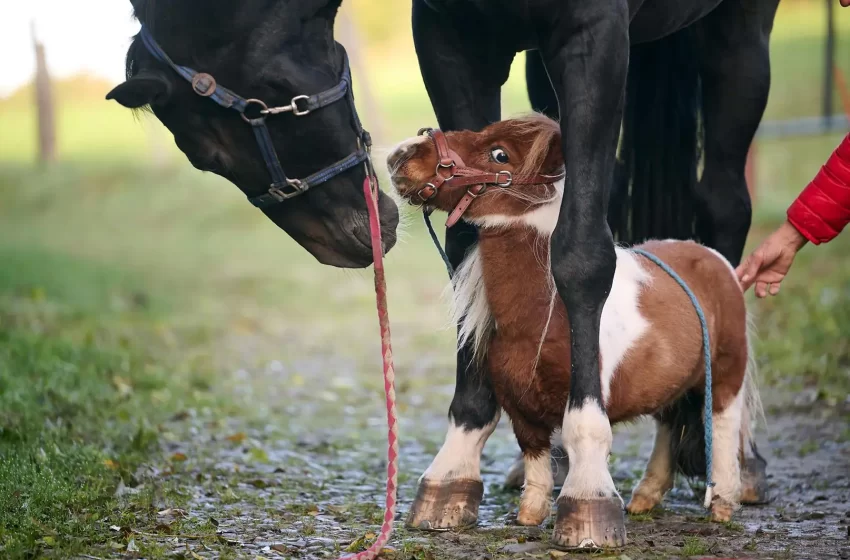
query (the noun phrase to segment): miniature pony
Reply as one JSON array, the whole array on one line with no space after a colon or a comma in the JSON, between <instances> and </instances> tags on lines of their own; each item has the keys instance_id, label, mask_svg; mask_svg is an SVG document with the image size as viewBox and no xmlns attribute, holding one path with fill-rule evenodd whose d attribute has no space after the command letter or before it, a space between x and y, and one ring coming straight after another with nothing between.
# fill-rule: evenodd
<instances>
[{"instance_id":1,"label":"miniature pony","mask_svg":"<svg viewBox=\"0 0 850 560\"><path fill-rule=\"evenodd\" d=\"M479 226L479 240L453 278L453 314L460 327L460 344L473 340L477 358L485 361L499 402L510 418L525 462L525 482L517 521L523 525L538 525L550 515L553 480L550 462L550 436L559 428L566 435L576 420L574 411L566 410L570 381L570 322L554 284L549 265L550 237L559 213L564 184L559 125L544 116L536 115L494 123L480 132L449 132L431 131L402 143L387 160L397 192L410 202L450 213L450 221L465 220ZM656 507L673 484L677 468L688 476L705 475L702 414L705 376L701 329L696 310L683 289L659 265L628 249L616 248L617 266L612 288L601 315L599 380L608 417L613 424L649 415L657 421L655 443L647 468L626 509L634 514ZM704 311L708 326L713 374L713 488L707 488L706 505L715 521L728 521L738 505L742 487L740 463L751 448L750 416L758 405L752 374L747 312L742 292L730 263L713 250L692 241L650 241L638 247L665 261L690 287ZM594 477L609 477L607 463L611 442L601 424L609 421L597 405L580 409L600 424L599 437L580 440L581 450L563 439L572 466L577 452L593 457L592 469L570 469L558 500L559 508L570 507L570 500L589 499ZM621 540L601 536L597 544Z\"/></svg>"}]
</instances>

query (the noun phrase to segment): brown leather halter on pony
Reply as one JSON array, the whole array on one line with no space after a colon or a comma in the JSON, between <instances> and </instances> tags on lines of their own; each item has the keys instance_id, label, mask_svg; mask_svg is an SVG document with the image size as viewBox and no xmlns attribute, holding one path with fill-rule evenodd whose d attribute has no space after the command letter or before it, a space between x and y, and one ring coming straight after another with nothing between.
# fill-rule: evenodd
<instances>
[{"instance_id":1,"label":"brown leather halter on pony","mask_svg":"<svg viewBox=\"0 0 850 560\"><path fill-rule=\"evenodd\" d=\"M548 175L540 174L517 178L509 171L489 172L466 166L461 157L450 148L445 134L440 129L424 128L419 131L418 135L427 134L431 138L437 151L438 161L435 171L435 178L418 191L417 195L424 203L434 197L442 186L456 187L469 186L466 193L449 215L445 227L452 227L457 223L475 198L481 194L490 186L505 188L517 185L549 184L564 178L566 174Z\"/></svg>"}]
</instances>

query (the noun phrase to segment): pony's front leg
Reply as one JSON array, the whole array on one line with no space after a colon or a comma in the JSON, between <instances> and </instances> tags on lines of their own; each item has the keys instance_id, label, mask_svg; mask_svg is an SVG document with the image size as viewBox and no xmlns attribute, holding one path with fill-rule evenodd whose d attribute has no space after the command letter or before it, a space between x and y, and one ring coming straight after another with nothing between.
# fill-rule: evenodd
<instances>
[{"instance_id":1,"label":"pony's front leg","mask_svg":"<svg viewBox=\"0 0 850 560\"><path fill-rule=\"evenodd\" d=\"M489 42L483 34L467 32L476 27L476 23L458 21L447 24L451 18L436 12L423 0L414 0L412 13L414 42L424 82L441 128L445 130L480 129L500 119L500 88L507 78L514 52L504 50L503 41ZM483 447L498 423L500 411L487 372L475 361L470 346L458 349L455 392L449 411L449 427L443 447L420 479L419 489L407 520L407 526L424 529L446 529L475 524L483 494L483 485L480 473L480 459ZM474 226L461 222L446 232L446 251L454 268L458 267L469 249L478 240Z\"/></svg>"},{"instance_id":2,"label":"pony's front leg","mask_svg":"<svg viewBox=\"0 0 850 560\"><path fill-rule=\"evenodd\" d=\"M551 241L553 275L559 293L565 303L571 327L571 388L562 430L563 443L569 458L569 471L557 502L557 517L553 537L557 544L574 547L597 546L622 546L626 541L623 505L609 472L607 462L612 442L611 426L605 409L600 374L600 323L602 310L612 285L616 262L613 239L606 219L608 196L613 178L617 142L622 113L629 54L629 13L627 0L597 0L593 2L563 2L558 4L560 12L545 19L558 24L539 36L547 38L540 47L559 98L563 149L567 174L561 210Z\"/></svg>"}]
</instances>

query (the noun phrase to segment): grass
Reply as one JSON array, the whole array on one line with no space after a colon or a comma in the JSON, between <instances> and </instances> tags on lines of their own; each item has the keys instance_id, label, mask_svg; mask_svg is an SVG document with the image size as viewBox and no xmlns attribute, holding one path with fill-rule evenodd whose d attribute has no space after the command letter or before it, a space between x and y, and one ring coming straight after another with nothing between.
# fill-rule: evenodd
<instances>
[{"instance_id":1,"label":"grass","mask_svg":"<svg viewBox=\"0 0 850 560\"><path fill-rule=\"evenodd\" d=\"M49 170L33 169L32 113L26 104L0 106L0 557L68 557L81 552L107 555L126 550L131 536L109 528L156 524L156 509L184 503L179 488L140 486L139 468L153 461L167 469L191 469L192 451L171 449L168 420L178 415L236 416L265 427L268 414L282 415L274 398L241 397L222 379L239 368L266 367L274 359L293 369L292 386L317 399L309 368L297 362L300 355L326 356L322 370L370 367L358 383L377 396L381 380L371 373L376 362L375 327L370 274L323 269L221 179L197 173L165 142L167 155L158 166L150 162L164 131L134 122L130 114L106 103L69 99L60 114L59 143L62 162ZM827 246L804 249L779 298L752 304L758 314L760 367L767 384L793 388L815 385L826 397L846 395L850 382L850 262L845 258L850 242L846 235ZM451 386L454 342L439 296L445 281L442 265L417 221L387 260L394 334L400 394L415 395L434 385ZM808 86L818 80L816 18L788 9L781 13L773 43L774 81L768 117L817 114L819 93ZM828 156L839 137L760 143L759 185L754 243L781 219L784 208ZM379 104L386 109L384 143L399 139L434 119L408 52L404 72L372 65ZM505 113L512 114L528 105L516 76L505 90ZM381 438L363 414L347 417L351 438ZM223 502L240 502L238 483L252 483L231 473L219 487ZM341 386L327 388L351 407L361 398ZM430 547L405 544L411 558L433 557ZM155 558L170 552L145 543L142 554ZM412 399L405 399L402 416L418 412ZM298 429L297 417L278 429L288 433ZM849 66L847 49L838 49L841 65ZM214 529L186 527L214 538ZM187 453L186 462L173 461L176 452ZM338 424L340 411L324 419ZM274 488L269 491L286 494L291 488Z\"/></svg>"}]
</instances>

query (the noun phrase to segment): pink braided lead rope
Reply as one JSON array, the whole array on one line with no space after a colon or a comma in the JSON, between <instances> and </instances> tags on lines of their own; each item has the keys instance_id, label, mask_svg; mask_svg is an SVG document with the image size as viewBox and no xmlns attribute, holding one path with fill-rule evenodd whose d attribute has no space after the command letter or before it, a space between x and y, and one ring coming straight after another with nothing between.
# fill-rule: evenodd
<instances>
[{"instance_id":1,"label":"pink braided lead rope","mask_svg":"<svg viewBox=\"0 0 850 560\"><path fill-rule=\"evenodd\" d=\"M398 468L398 434L393 360L387 303L387 293L383 257L383 252L377 198L379 189L377 179L368 172L363 187L368 209L374 266L375 287L382 349L384 384L386 399L388 430L388 455L386 501L384 520L376 541L366 550L355 555L345 555L344 560L374 560L389 541L396 510Z\"/></svg>"}]
</instances>

